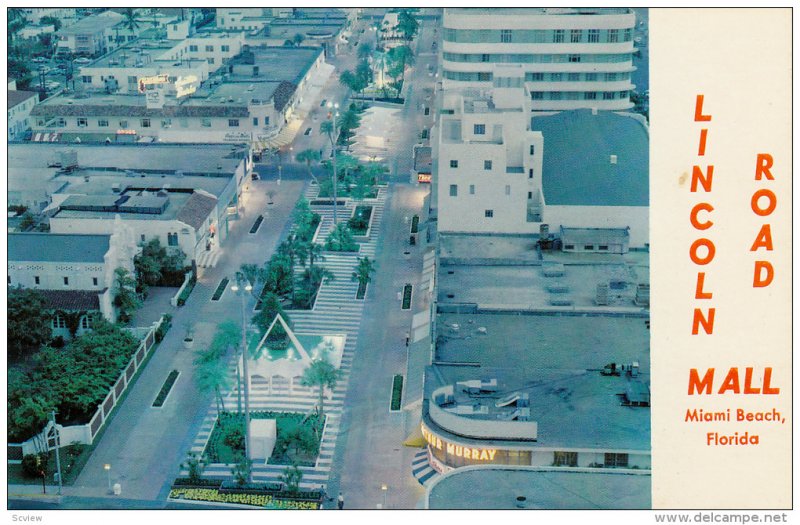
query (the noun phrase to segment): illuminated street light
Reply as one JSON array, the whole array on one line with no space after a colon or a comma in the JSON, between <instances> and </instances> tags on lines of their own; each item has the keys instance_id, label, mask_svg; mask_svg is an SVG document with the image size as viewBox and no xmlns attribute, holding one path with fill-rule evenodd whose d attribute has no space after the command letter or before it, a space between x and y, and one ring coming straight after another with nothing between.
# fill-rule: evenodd
<instances>
[{"instance_id":1,"label":"illuminated street light","mask_svg":"<svg viewBox=\"0 0 800 525\"><path fill-rule=\"evenodd\" d=\"M107 473L108 485L108 492L109 494L113 493L113 491L111 483L111 474L110 476L111 465L107 463L105 464L104 465L104 469Z\"/></svg>"},{"instance_id":2,"label":"illuminated street light","mask_svg":"<svg viewBox=\"0 0 800 525\"><path fill-rule=\"evenodd\" d=\"M242 353L244 384L245 418L245 461L249 460L251 451L250 438L250 422L249 399L249 381L246 336L246 328L247 328L245 307L246 295L250 293L254 287L247 281L243 289L240 285L244 277L237 273L237 278L236 283L231 286L231 290L241 297L242 329ZM247 468L247 482L250 483L252 479L252 472Z\"/></svg>"}]
</instances>

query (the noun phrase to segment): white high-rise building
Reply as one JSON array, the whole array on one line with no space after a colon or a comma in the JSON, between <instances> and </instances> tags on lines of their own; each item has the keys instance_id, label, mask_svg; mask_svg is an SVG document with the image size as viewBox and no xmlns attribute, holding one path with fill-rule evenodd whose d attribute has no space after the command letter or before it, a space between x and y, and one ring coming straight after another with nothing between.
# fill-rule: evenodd
<instances>
[{"instance_id":1,"label":"white high-rise building","mask_svg":"<svg viewBox=\"0 0 800 525\"><path fill-rule=\"evenodd\" d=\"M441 56L443 88L466 87L490 88L499 66L516 65L523 71L525 84L530 94L532 111L592 108L603 110L622 110L633 108L629 93L636 87L631 83L631 72L636 69L631 60L635 51L633 36L636 21L635 12L625 8L446 8L443 17Z\"/></svg>"}]
</instances>

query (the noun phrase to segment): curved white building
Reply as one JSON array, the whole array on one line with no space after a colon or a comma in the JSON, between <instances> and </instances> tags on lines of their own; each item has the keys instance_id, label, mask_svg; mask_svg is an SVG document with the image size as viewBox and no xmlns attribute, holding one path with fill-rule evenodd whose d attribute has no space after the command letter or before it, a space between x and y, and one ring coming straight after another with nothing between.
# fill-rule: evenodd
<instances>
[{"instance_id":1,"label":"curved white building","mask_svg":"<svg viewBox=\"0 0 800 525\"><path fill-rule=\"evenodd\" d=\"M631 72L635 70L631 59L635 50L633 36L636 20L634 12L625 8L449 8L444 10L441 48L442 84L444 89L456 87L491 87L497 66L515 65L521 69L532 100L531 109L535 111L592 108L603 110L621 110L633 108L629 93L636 87L631 82Z\"/></svg>"}]
</instances>

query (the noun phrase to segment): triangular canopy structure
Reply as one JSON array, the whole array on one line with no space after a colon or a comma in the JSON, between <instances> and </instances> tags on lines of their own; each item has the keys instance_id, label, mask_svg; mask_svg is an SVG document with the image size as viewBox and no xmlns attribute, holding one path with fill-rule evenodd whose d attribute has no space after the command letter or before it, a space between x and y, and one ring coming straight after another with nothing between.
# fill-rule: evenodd
<instances>
[{"instance_id":1,"label":"triangular canopy structure","mask_svg":"<svg viewBox=\"0 0 800 525\"><path fill-rule=\"evenodd\" d=\"M247 354L251 357L248 369L250 377L259 376L269 379L276 375L291 381L294 377L302 376L306 368L316 359L325 359L338 369L341 365L346 336L342 334L323 335L297 334L292 330L280 314L278 314L253 350ZM286 349L278 350L270 349L266 341L278 322L285 331L290 342Z\"/></svg>"}]
</instances>

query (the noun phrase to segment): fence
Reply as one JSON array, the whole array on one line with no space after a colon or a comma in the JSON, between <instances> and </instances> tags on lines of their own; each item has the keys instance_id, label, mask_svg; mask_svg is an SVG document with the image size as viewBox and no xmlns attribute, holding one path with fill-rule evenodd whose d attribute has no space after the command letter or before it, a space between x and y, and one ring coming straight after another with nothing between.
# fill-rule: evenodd
<instances>
[{"instance_id":1,"label":"fence","mask_svg":"<svg viewBox=\"0 0 800 525\"><path fill-rule=\"evenodd\" d=\"M61 446L65 446L75 442L91 445L112 411L124 394L131 380L155 344L155 332L163 321L163 317L154 324L140 343L127 366L123 368L117 381L113 384L104 400L100 403L94 415L87 424L67 426L57 425ZM44 439L53 426L50 421L40 434L20 444L7 444L8 463L20 463L24 455L40 452L40 444L47 443L48 451L56 447L54 441Z\"/></svg>"}]
</instances>

